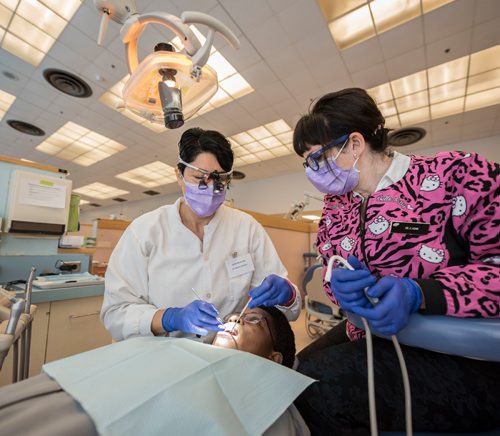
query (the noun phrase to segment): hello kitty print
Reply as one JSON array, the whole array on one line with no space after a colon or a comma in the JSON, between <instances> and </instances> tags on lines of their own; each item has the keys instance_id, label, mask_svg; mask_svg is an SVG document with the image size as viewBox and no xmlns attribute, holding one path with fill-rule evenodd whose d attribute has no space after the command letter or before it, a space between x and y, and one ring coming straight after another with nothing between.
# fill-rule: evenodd
<instances>
[{"instance_id":1,"label":"hello kitty print","mask_svg":"<svg viewBox=\"0 0 500 436\"><path fill-rule=\"evenodd\" d=\"M402 179L388 187L373 194L368 198L363 221L361 214L362 199L352 193L339 196L325 196L325 205L319 227L317 243L326 264L331 256L335 254L345 257L351 254L356 256L369 267L370 271L379 277L391 275L416 279L423 290L426 299L427 313L432 313L463 317L500 317L500 278L498 265L487 260L500 257L500 173L499 166L474 153L448 152L431 157L412 156L409 170ZM426 229L419 233L397 233L391 225L395 223L422 223ZM326 292L335 301L328 283L324 283Z\"/></svg>"}]
</instances>

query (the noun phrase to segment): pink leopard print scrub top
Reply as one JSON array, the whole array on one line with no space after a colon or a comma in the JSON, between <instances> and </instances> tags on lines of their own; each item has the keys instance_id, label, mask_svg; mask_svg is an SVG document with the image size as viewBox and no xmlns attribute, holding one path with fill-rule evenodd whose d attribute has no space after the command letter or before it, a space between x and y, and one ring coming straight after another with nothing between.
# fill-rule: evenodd
<instances>
[{"instance_id":1,"label":"pink leopard print scrub top","mask_svg":"<svg viewBox=\"0 0 500 436\"><path fill-rule=\"evenodd\" d=\"M444 314L457 317L500 317L500 251L499 166L474 153L444 152L432 157L412 156L410 165L405 175L397 182L372 194L367 200L366 211L362 213L362 199L351 192L341 196L327 195L317 237L317 246L326 266L331 255L355 255L378 277L390 275L413 278L422 288L426 307L423 314ZM350 339L360 338L360 332L352 325L348 325L347 330ZM325 291L335 303L335 298L328 283L324 282ZM409 223L418 223L418 233L412 233ZM396 232L402 226L410 227L410 232Z\"/></svg>"}]
</instances>

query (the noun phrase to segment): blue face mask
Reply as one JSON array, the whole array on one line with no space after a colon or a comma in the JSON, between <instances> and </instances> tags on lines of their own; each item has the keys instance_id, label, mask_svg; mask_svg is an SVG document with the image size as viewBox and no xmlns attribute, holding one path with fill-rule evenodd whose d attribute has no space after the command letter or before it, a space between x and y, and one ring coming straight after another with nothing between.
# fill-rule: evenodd
<instances>
[{"instance_id":1,"label":"blue face mask","mask_svg":"<svg viewBox=\"0 0 500 436\"><path fill-rule=\"evenodd\" d=\"M322 193L334 195L342 195L353 190L357 185L359 181L359 172L355 166L358 160L357 158L350 169L344 169L337 166L336 160L347 143L349 138L348 134L335 141L329 146L310 154L306 160L306 175L311 183ZM331 158L326 158L318 163L318 158L324 153L325 149L342 142L345 141L341 148L335 157Z\"/></svg>"}]
</instances>

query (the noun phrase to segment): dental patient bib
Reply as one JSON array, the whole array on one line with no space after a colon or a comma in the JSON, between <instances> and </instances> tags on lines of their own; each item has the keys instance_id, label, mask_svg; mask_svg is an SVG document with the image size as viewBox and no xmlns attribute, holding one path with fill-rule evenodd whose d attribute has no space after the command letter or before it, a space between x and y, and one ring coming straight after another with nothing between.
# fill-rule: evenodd
<instances>
[{"instance_id":1,"label":"dental patient bib","mask_svg":"<svg viewBox=\"0 0 500 436\"><path fill-rule=\"evenodd\" d=\"M155 337L140 337L127 340L44 365L43 370L60 384L64 390L79 402L94 422L99 433L103 435L182 435L260 435L279 418L305 388L311 384L314 380L273 362L246 352L220 348L186 339Z\"/></svg>"}]
</instances>

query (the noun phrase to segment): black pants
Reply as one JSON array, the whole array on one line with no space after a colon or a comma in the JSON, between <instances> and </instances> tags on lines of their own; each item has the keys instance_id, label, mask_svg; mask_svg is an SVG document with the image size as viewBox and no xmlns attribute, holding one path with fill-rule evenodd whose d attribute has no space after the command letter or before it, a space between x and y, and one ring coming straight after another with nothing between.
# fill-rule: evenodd
<instances>
[{"instance_id":1,"label":"black pants","mask_svg":"<svg viewBox=\"0 0 500 436\"><path fill-rule=\"evenodd\" d=\"M482 361L438 353L401 345L410 378L414 431L473 432L500 429L500 363ZM369 435L369 416L367 382L366 341L349 342L345 334L345 323L342 323L298 354L299 364L298 371L320 381L312 385L294 402L314 435ZM374 338L374 366L377 416L378 428L382 431L405 431L404 391L399 364L392 342L381 338Z\"/></svg>"}]
</instances>

